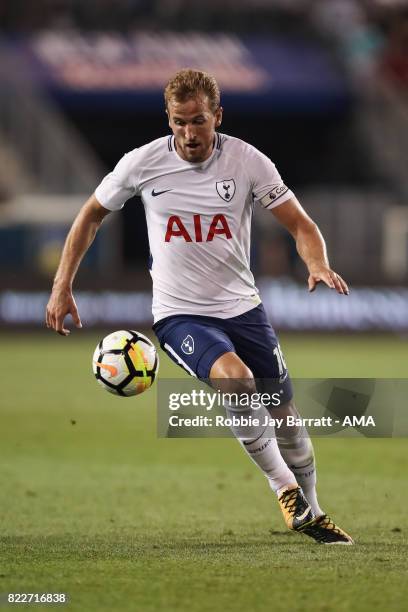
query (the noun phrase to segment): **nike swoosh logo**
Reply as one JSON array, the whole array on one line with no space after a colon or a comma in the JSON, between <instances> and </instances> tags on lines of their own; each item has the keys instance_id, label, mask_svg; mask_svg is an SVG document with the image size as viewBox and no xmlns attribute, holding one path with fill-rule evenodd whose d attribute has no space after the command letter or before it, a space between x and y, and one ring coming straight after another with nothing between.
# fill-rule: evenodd
<instances>
[{"instance_id":1,"label":"nike swoosh logo","mask_svg":"<svg viewBox=\"0 0 408 612\"><path fill-rule=\"evenodd\" d=\"M306 510L301 515L294 517L298 520L303 520L307 515L311 508L309 505Z\"/></svg>"},{"instance_id":2,"label":"nike swoosh logo","mask_svg":"<svg viewBox=\"0 0 408 612\"><path fill-rule=\"evenodd\" d=\"M111 375L113 377L117 376L118 372L118 369L114 366L108 364L97 362L95 362L96 365L103 369L107 370Z\"/></svg>"},{"instance_id":3,"label":"nike swoosh logo","mask_svg":"<svg viewBox=\"0 0 408 612\"><path fill-rule=\"evenodd\" d=\"M160 191L156 191L153 189L151 193L152 196L155 197L170 191L172 191L172 189L169 189Z\"/></svg>"}]
</instances>

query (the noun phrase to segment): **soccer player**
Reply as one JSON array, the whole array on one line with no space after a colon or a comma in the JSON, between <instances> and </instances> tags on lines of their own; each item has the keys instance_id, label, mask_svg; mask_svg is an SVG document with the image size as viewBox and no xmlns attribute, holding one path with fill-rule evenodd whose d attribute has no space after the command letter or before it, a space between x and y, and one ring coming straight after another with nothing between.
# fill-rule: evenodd
<instances>
[{"instance_id":1,"label":"soccer player","mask_svg":"<svg viewBox=\"0 0 408 612\"><path fill-rule=\"evenodd\" d=\"M308 285L311 292L320 281L343 296L348 294L347 284L329 265L324 240L317 226L305 212L292 192L283 182L275 166L270 159L246 142L218 132L223 114L217 82L213 77L201 71L184 69L170 79L164 91L165 107L172 134L155 140L126 154L103 180L78 214L67 237L46 312L46 325L65 336L70 332L64 327L64 318L70 313L77 328L82 325L72 291L72 284L80 263L105 216L122 208L125 202L134 195L140 195L145 209L151 254L151 274L153 281L153 300L154 330L162 347L173 360L191 374L201 379L210 379L214 387L230 391L254 393L257 380L279 380L282 399L280 407L271 409L273 416L298 415L293 399L290 380L275 332L267 320L249 264L251 218L254 205L271 212L294 237L298 252L309 270ZM283 428L274 435L236 435L245 451L263 472L276 495L288 527L325 544L352 544L353 540L320 508L316 493L316 471L312 444L305 428ZM228 405L227 413L236 414L241 411L237 405Z\"/></svg>"}]
</instances>

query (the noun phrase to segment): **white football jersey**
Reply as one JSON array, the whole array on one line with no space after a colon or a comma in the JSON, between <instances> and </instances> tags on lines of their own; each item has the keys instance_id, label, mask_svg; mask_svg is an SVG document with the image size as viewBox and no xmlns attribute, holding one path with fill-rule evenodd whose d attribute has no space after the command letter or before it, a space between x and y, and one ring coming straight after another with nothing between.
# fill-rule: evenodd
<instances>
[{"instance_id":1,"label":"white football jersey","mask_svg":"<svg viewBox=\"0 0 408 612\"><path fill-rule=\"evenodd\" d=\"M184 160L178 155L173 136L162 137L126 154L95 190L95 196L102 206L110 210L121 210L126 200L135 195L141 196L145 208L151 257L151 274L153 281L153 313L155 322L170 315L189 314L228 318L240 315L257 305L260 301L250 268L250 237L252 213L254 202L270 209L293 197L293 193L285 186L274 164L264 154L240 139L217 133L211 157L200 163L192 163Z\"/></svg>"}]
</instances>

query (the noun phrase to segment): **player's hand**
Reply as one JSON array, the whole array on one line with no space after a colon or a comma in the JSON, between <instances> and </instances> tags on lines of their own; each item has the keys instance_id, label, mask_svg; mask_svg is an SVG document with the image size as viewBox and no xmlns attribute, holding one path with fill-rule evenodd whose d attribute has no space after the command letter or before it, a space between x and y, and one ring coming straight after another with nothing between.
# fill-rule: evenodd
<instances>
[{"instance_id":1,"label":"player's hand","mask_svg":"<svg viewBox=\"0 0 408 612\"><path fill-rule=\"evenodd\" d=\"M70 289L64 288L54 287L51 294L46 310L46 326L54 330L61 335L66 336L70 335L70 331L64 327L64 323L65 317L69 314L71 315L75 325L77 328L81 328L82 325L77 307L72 293Z\"/></svg>"},{"instance_id":2,"label":"player's hand","mask_svg":"<svg viewBox=\"0 0 408 612\"><path fill-rule=\"evenodd\" d=\"M319 282L323 282L331 289L335 289L339 294L348 295L349 291L347 284L342 277L328 267L326 266L320 266L318 267L310 268L309 271L308 286L310 292L314 291Z\"/></svg>"}]
</instances>

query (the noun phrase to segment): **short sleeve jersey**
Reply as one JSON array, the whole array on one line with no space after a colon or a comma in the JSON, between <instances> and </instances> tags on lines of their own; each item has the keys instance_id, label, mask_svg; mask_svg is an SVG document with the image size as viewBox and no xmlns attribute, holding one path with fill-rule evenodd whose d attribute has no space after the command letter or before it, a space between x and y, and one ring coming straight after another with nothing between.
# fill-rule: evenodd
<instances>
[{"instance_id":1,"label":"short sleeve jersey","mask_svg":"<svg viewBox=\"0 0 408 612\"><path fill-rule=\"evenodd\" d=\"M184 160L178 155L173 136L162 137L126 154L95 190L95 196L102 206L110 210L119 210L130 197L140 195L145 209L151 255L151 274L153 282L153 314L155 322L171 315L189 314L229 318L240 315L257 305L260 301L250 268L250 237L253 206L258 203L264 208L270 209L286 201L294 195L285 185L271 160L255 148L240 139L216 133L212 155L202 163L192 163Z\"/></svg>"}]
</instances>

